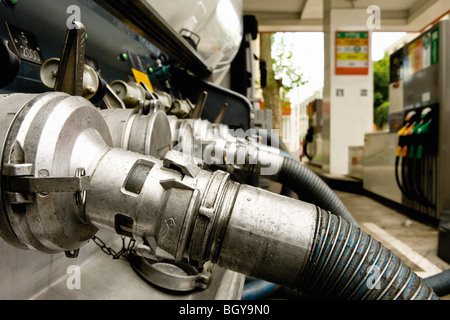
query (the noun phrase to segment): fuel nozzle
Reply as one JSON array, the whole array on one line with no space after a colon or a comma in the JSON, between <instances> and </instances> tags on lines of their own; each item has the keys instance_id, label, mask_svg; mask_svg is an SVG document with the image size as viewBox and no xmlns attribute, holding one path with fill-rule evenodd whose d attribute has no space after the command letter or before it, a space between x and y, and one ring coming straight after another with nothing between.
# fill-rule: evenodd
<instances>
[{"instance_id":1,"label":"fuel nozzle","mask_svg":"<svg viewBox=\"0 0 450 320\"><path fill-rule=\"evenodd\" d=\"M397 147L396 152L396 158L398 159L401 157L406 157L408 153L408 138L412 133L417 124L418 120L417 121L418 113L414 110L407 112L403 121L403 126L398 130L397 134L399 138Z\"/></svg>"},{"instance_id":2,"label":"fuel nozzle","mask_svg":"<svg viewBox=\"0 0 450 320\"><path fill-rule=\"evenodd\" d=\"M404 136L408 134L412 129L414 124L416 123L417 113L417 112L413 110L407 113L404 118L404 123L403 127L396 133L400 136Z\"/></svg>"},{"instance_id":3,"label":"fuel nozzle","mask_svg":"<svg viewBox=\"0 0 450 320\"><path fill-rule=\"evenodd\" d=\"M417 134L426 134L430 132L430 126L433 120L433 117L432 108L428 107L422 111L421 116L420 126L417 129Z\"/></svg>"}]
</instances>

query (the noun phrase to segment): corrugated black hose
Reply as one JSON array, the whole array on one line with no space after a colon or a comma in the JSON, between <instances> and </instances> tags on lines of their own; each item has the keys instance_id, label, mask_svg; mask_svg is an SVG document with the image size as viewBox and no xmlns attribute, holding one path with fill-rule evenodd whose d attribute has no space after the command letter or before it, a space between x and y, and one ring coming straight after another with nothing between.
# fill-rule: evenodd
<instances>
[{"instance_id":1,"label":"corrugated black hose","mask_svg":"<svg viewBox=\"0 0 450 320\"><path fill-rule=\"evenodd\" d=\"M328 299L359 300L435 300L439 299L433 289L411 270L402 260L397 257L381 243L360 229L358 224L352 215L330 187L318 176L314 172L285 152L281 151L284 158L283 164L277 179L283 186L295 192L301 200L312 203L325 210L319 209L316 234L308 263L295 286L299 292L309 297Z\"/></svg>"},{"instance_id":2,"label":"corrugated black hose","mask_svg":"<svg viewBox=\"0 0 450 320\"><path fill-rule=\"evenodd\" d=\"M424 282L431 287L436 294L441 297L450 294L450 269L447 270L433 276L424 279Z\"/></svg>"},{"instance_id":3,"label":"corrugated black hose","mask_svg":"<svg viewBox=\"0 0 450 320\"><path fill-rule=\"evenodd\" d=\"M435 300L439 299L432 289L403 262L383 245L354 225L342 218L319 209L317 227L315 239L309 260L305 269L297 283L296 288L303 294L310 297L325 299L360 300Z\"/></svg>"}]
</instances>

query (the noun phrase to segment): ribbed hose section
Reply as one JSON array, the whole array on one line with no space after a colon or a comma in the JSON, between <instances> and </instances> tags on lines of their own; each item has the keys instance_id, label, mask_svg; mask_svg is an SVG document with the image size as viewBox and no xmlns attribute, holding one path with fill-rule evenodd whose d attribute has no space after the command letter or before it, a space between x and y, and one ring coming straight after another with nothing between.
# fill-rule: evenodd
<instances>
[{"instance_id":1,"label":"ribbed hose section","mask_svg":"<svg viewBox=\"0 0 450 320\"><path fill-rule=\"evenodd\" d=\"M281 153L284 155L284 159L282 167L278 176L277 181L297 194L300 200L311 203L313 203L319 207L332 212L357 226L359 226L352 215L330 187L318 176L310 169L298 161Z\"/></svg>"},{"instance_id":2,"label":"ribbed hose section","mask_svg":"<svg viewBox=\"0 0 450 320\"><path fill-rule=\"evenodd\" d=\"M322 299L361 300L434 300L438 298L431 288L406 265L389 250L369 235L340 217L331 214L323 210L319 210L316 234L310 258L297 286L298 290L307 296Z\"/></svg>"},{"instance_id":3,"label":"ribbed hose section","mask_svg":"<svg viewBox=\"0 0 450 320\"><path fill-rule=\"evenodd\" d=\"M430 277L424 279L425 283L430 286L437 295L441 297L450 294L450 269L449 269Z\"/></svg>"}]
</instances>

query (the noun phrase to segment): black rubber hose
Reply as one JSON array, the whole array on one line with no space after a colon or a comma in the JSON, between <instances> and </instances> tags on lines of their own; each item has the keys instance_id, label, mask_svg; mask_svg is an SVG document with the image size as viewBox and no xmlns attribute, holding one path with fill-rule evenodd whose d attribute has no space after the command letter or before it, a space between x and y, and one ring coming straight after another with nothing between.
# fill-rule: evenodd
<instances>
[{"instance_id":1,"label":"black rubber hose","mask_svg":"<svg viewBox=\"0 0 450 320\"><path fill-rule=\"evenodd\" d=\"M414 188L416 191L418 196L418 200L422 203L421 204L429 208L435 208L435 204L431 201L428 198L425 194L424 189L424 184L426 180L422 177L422 173L425 172L425 168L424 163L422 159L414 159L414 168L415 172L413 180L414 182Z\"/></svg>"},{"instance_id":2,"label":"black rubber hose","mask_svg":"<svg viewBox=\"0 0 450 320\"><path fill-rule=\"evenodd\" d=\"M400 158L401 157L397 156L395 162L395 176L397 184L401 192L405 197L409 198L408 194L405 189L401 181L400 182L399 172ZM404 182L404 177L403 180Z\"/></svg>"},{"instance_id":3,"label":"black rubber hose","mask_svg":"<svg viewBox=\"0 0 450 320\"><path fill-rule=\"evenodd\" d=\"M411 184L411 161L406 155L402 160L402 179L405 190L409 199L412 200L416 199L417 197L412 189Z\"/></svg>"},{"instance_id":4,"label":"black rubber hose","mask_svg":"<svg viewBox=\"0 0 450 320\"><path fill-rule=\"evenodd\" d=\"M296 194L295 192L283 185L280 193L281 195L292 198L295 198Z\"/></svg>"},{"instance_id":5,"label":"black rubber hose","mask_svg":"<svg viewBox=\"0 0 450 320\"><path fill-rule=\"evenodd\" d=\"M277 136L272 134L267 130L260 129L259 131L258 129L258 134L263 137L263 141L265 141L267 146L270 146L276 149L278 148L282 154L286 157L289 157L295 160L294 156L290 153L287 147L283 141ZM288 197L294 198L295 196L295 192L289 189L287 186L283 185L282 187L281 194ZM273 147L274 143L277 148Z\"/></svg>"},{"instance_id":6,"label":"black rubber hose","mask_svg":"<svg viewBox=\"0 0 450 320\"><path fill-rule=\"evenodd\" d=\"M312 248L306 267L295 286L299 292L309 297L322 299L353 300L438 300L438 297L428 285L397 257L380 243L358 228L341 218L319 209L317 226Z\"/></svg>"},{"instance_id":7,"label":"black rubber hose","mask_svg":"<svg viewBox=\"0 0 450 320\"><path fill-rule=\"evenodd\" d=\"M332 212L357 226L358 224L352 215L330 187L314 172L303 164L282 152L284 159L277 181L296 193L300 200L314 204L321 208Z\"/></svg>"},{"instance_id":8,"label":"black rubber hose","mask_svg":"<svg viewBox=\"0 0 450 320\"><path fill-rule=\"evenodd\" d=\"M433 289L434 292L440 297L450 294L450 269L447 270L433 276L424 279L424 282Z\"/></svg>"}]
</instances>

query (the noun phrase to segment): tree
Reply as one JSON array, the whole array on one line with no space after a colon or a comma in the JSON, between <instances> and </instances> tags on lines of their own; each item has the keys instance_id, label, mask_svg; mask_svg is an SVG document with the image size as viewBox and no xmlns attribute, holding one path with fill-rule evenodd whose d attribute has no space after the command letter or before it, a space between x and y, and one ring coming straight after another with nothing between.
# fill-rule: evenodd
<instances>
[{"instance_id":1,"label":"tree","mask_svg":"<svg viewBox=\"0 0 450 320\"><path fill-rule=\"evenodd\" d=\"M260 33L260 59L266 61L267 65L267 79L266 86L263 90L263 97L266 108L271 109L273 114L273 128L279 130L281 137L282 117L282 113L281 109L282 101L287 101L289 92L296 87L307 83L302 79L303 75L293 61L293 53L291 48L288 48L284 38L284 34L280 33Z\"/></svg>"},{"instance_id":2,"label":"tree","mask_svg":"<svg viewBox=\"0 0 450 320\"><path fill-rule=\"evenodd\" d=\"M267 73L266 85L263 89L263 95L265 107L272 110L273 122L273 129L277 130L281 130L282 118L280 95L280 91L281 83L275 80L275 77L272 60L272 34L268 33L260 33L260 59L266 61Z\"/></svg>"},{"instance_id":3,"label":"tree","mask_svg":"<svg viewBox=\"0 0 450 320\"><path fill-rule=\"evenodd\" d=\"M390 60L388 54L385 54L384 58L378 61L374 62L374 121L377 129L382 129L384 125L388 122L389 104L389 92L390 70Z\"/></svg>"},{"instance_id":4,"label":"tree","mask_svg":"<svg viewBox=\"0 0 450 320\"><path fill-rule=\"evenodd\" d=\"M277 81L281 82L281 97L282 101L287 101L289 92L296 87L306 84L308 82L303 80L303 74L298 66L296 66L293 59L294 55L292 47L287 44L283 33L272 34L272 39L273 57L272 61L274 70L275 78Z\"/></svg>"}]
</instances>

